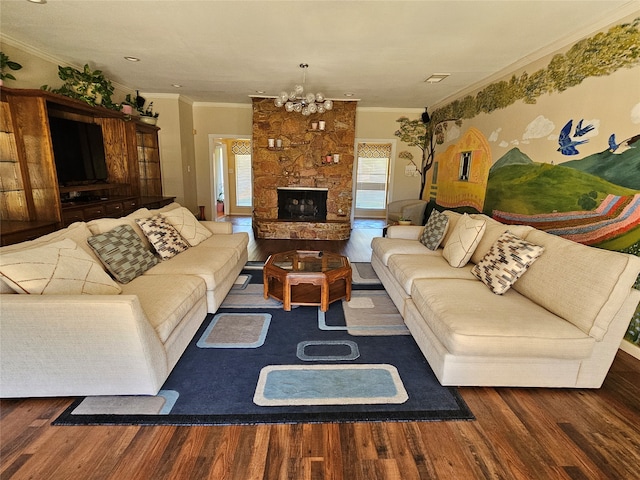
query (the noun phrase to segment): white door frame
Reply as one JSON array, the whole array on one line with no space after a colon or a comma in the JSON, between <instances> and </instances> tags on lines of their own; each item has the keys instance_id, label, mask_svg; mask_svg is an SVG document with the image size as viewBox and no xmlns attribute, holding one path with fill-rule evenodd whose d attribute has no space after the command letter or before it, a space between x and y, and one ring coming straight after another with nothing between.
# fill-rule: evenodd
<instances>
[{"instance_id":1,"label":"white door frame","mask_svg":"<svg viewBox=\"0 0 640 480\"><path fill-rule=\"evenodd\" d=\"M354 159L352 177L353 181L352 190L352 200L353 198L351 217L351 222L353 223L355 217L356 207L357 173L358 159L358 143L391 143L391 150L389 162L389 168L387 190L387 195L385 209L392 197L392 191L394 180L396 149L396 139L380 139L360 138L356 138L354 146Z\"/></svg>"},{"instance_id":2,"label":"white door frame","mask_svg":"<svg viewBox=\"0 0 640 480\"><path fill-rule=\"evenodd\" d=\"M215 173L216 172L215 157L215 143L216 139L247 139L252 141L252 135L232 134L220 134L210 133L208 135L209 153L210 189L210 206L212 213L212 219L217 220L217 210L216 206L217 202L217 185ZM222 183L225 189L228 191L228 175L229 167L228 163L229 159L225 156L224 173L224 177ZM228 201L229 197L225 192L224 211L225 215L227 215L229 211Z\"/></svg>"}]
</instances>

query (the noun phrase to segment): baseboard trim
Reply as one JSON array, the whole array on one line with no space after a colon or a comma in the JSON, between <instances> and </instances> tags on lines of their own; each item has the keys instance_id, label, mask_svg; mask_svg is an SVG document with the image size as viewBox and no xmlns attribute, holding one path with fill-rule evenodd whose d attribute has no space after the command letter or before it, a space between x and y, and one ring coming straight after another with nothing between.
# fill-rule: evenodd
<instances>
[{"instance_id":1,"label":"baseboard trim","mask_svg":"<svg viewBox=\"0 0 640 480\"><path fill-rule=\"evenodd\" d=\"M640 346L638 346L627 341L623 339L619 348L627 353L640 360Z\"/></svg>"}]
</instances>

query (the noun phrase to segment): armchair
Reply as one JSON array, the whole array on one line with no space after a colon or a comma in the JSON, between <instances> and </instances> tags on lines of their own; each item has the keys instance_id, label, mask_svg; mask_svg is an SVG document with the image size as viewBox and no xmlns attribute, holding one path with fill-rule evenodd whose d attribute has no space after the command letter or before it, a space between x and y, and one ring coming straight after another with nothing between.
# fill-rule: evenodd
<instances>
[{"instance_id":1,"label":"armchair","mask_svg":"<svg viewBox=\"0 0 640 480\"><path fill-rule=\"evenodd\" d=\"M387 206L386 218L387 223L396 222L401 218L409 219L413 225L422 225L425 210L428 203L427 201L418 199L412 199L410 200L401 200L390 202Z\"/></svg>"}]
</instances>

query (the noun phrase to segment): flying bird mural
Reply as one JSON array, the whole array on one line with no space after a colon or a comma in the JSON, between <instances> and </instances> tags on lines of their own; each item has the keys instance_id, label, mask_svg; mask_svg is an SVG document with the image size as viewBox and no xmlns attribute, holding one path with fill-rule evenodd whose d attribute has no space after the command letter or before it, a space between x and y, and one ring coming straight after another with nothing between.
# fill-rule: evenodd
<instances>
[{"instance_id":1,"label":"flying bird mural","mask_svg":"<svg viewBox=\"0 0 640 480\"><path fill-rule=\"evenodd\" d=\"M574 120L570 119L561 131L558 139L559 145L558 151L565 155L570 156L579 154L579 152L576 148L576 146L586 143L590 140L586 139L582 140L574 140L571 136L571 132ZM593 125L588 125L584 127L582 125L583 120L580 120L576 126L574 137L580 137L594 129Z\"/></svg>"},{"instance_id":2,"label":"flying bird mural","mask_svg":"<svg viewBox=\"0 0 640 480\"><path fill-rule=\"evenodd\" d=\"M612 153L619 154L631 148L635 148L635 144L640 138L640 134L626 139L621 141L620 143L616 143L615 134L611 134L608 141L609 147L609 151Z\"/></svg>"}]
</instances>

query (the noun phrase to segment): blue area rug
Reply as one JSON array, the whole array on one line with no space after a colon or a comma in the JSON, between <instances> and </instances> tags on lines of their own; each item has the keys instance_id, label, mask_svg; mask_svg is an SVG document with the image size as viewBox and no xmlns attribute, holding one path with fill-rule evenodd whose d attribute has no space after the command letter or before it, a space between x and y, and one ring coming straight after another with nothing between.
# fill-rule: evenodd
<instances>
[{"instance_id":1,"label":"blue area rug","mask_svg":"<svg viewBox=\"0 0 640 480\"><path fill-rule=\"evenodd\" d=\"M166 399L166 404L154 404L154 410L143 414L135 404L128 409L120 397L111 397L116 406L103 407L84 404L81 397L54 421L54 425L207 425L381 421L418 421L473 420L473 415L455 388L441 386L410 335L350 335L346 329L326 330L319 329L319 318L329 325L346 325L342 302L331 303L329 310L324 314L316 307L301 306L289 312L283 311L281 305L263 308L250 308L246 313L234 308L222 308L214 315L208 315L164 385L158 397ZM251 326L254 332L244 346L240 340L235 348L229 348L229 343L237 342L233 338L220 342L210 335L221 318L233 321L232 315L262 314L271 318ZM213 340L204 349L196 344L205 338ZM262 281L261 275L253 273L252 282ZM269 377L274 372L282 376ZM305 388L312 383L314 388Z\"/></svg>"}]
</instances>

